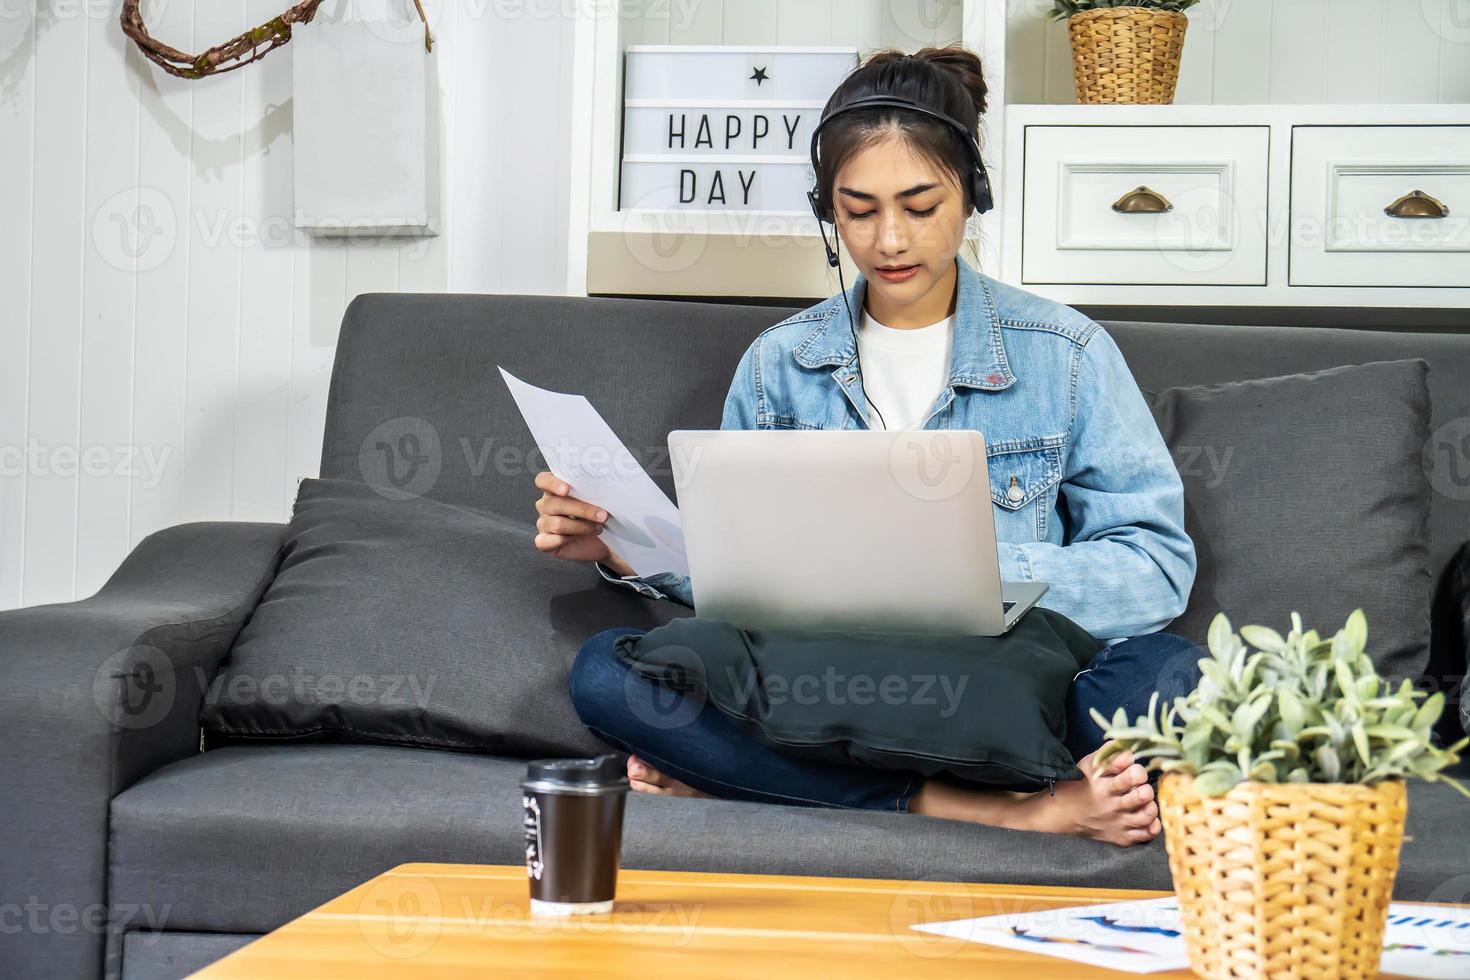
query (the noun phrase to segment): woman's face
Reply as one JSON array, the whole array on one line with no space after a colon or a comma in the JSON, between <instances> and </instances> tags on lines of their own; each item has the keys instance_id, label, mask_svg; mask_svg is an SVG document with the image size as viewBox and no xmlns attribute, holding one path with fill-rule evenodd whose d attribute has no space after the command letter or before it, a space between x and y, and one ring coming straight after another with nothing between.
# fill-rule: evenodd
<instances>
[{"instance_id":1,"label":"woman's face","mask_svg":"<svg viewBox=\"0 0 1470 980\"><path fill-rule=\"evenodd\" d=\"M935 167L895 135L857 153L845 163L836 175L832 196L837 228L852 259L884 309L894 310L924 301L938 285L952 290L955 258L962 244L966 218L963 192L954 177ZM895 267L906 267L897 275L883 270Z\"/></svg>"}]
</instances>

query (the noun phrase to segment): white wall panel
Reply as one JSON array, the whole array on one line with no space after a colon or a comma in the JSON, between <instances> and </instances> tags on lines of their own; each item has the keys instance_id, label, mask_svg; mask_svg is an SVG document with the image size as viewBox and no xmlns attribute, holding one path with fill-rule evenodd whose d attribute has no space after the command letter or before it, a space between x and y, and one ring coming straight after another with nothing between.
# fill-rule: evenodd
<instances>
[{"instance_id":1,"label":"white wall panel","mask_svg":"<svg viewBox=\"0 0 1470 980\"><path fill-rule=\"evenodd\" d=\"M243 86L241 164L240 302L236 410L233 446L232 517L248 521L278 520L282 512L282 487L287 481L287 438L290 414L290 369L293 334L295 234L292 227L291 68L288 53L283 51L239 72ZM245 21L250 24L262 23L277 12L278 0L245 0Z\"/></svg>"},{"instance_id":2,"label":"white wall panel","mask_svg":"<svg viewBox=\"0 0 1470 980\"><path fill-rule=\"evenodd\" d=\"M78 444L82 459L77 494L76 594L93 593L116 568L115 557L129 548L131 471L136 462L130 413L117 409L132 404L136 257L121 247L120 226L138 206L139 76L126 70L123 58L124 40L119 29L99 17L84 18L88 53L84 142L85 175L82 190L83 214L93 216L91 229L80 240L83 261Z\"/></svg>"},{"instance_id":3,"label":"white wall panel","mask_svg":"<svg viewBox=\"0 0 1470 980\"><path fill-rule=\"evenodd\" d=\"M25 453L28 415L32 237L35 76L34 50L37 20L35 7L22 5L16 16L0 19L0 56L7 67L0 76L0 136L0 213L5 218L0 223L0 609L21 605L23 591L26 475L28 467Z\"/></svg>"},{"instance_id":4,"label":"white wall panel","mask_svg":"<svg viewBox=\"0 0 1470 980\"><path fill-rule=\"evenodd\" d=\"M439 238L315 244L292 229L291 58L283 51L242 69L195 83L173 78L139 56L117 29L118 7L42 0L33 17L23 2L0 25L0 367L0 608L74 599L94 592L137 541L153 531L187 520L285 520L300 477L316 475L332 358L343 309L357 292L394 290L559 293L565 289L568 167L564 161L573 27L554 5L427 1L436 40L431 71L432 139L443 223ZM145 17L154 36L197 51L280 11L276 0L222 0L218 3L145 2ZM318 17L341 16L325 4Z\"/></svg>"},{"instance_id":5,"label":"white wall panel","mask_svg":"<svg viewBox=\"0 0 1470 980\"><path fill-rule=\"evenodd\" d=\"M1470 101L1470 8L1461 0L1206 0L1186 12L1190 19L1175 102L1180 104L1425 103ZM1068 104L1074 102L1070 48L1064 21L1046 22L1051 0L1005 0L1008 10L1008 80L1011 102Z\"/></svg>"},{"instance_id":6,"label":"white wall panel","mask_svg":"<svg viewBox=\"0 0 1470 980\"><path fill-rule=\"evenodd\" d=\"M23 603L30 604L70 599L74 593L76 563L80 380L85 210L88 63L86 19L73 8L46 0L40 4L34 52L34 79L39 119L33 135L31 289L27 447Z\"/></svg>"}]
</instances>

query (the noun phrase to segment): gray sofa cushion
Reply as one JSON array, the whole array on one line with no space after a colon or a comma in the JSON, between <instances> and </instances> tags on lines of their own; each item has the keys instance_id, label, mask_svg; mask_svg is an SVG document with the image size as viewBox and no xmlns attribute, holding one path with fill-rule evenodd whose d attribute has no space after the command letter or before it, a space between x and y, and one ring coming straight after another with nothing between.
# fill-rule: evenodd
<instances>
[{"instance_id":1,"label":"gray sofa cushion","mask_svg":"<svg viewBox=\"0 0 1470 980\"><path fill-rule=\"evenodd\" d=\"M121 980L174 980L189 976L259 938L252 934L226 934L190 932L129 931L123 941Z\"/></svg>"},{"instance_id":2,"label":"gray sofa cushion","mask_svg":"<svg viewBox=\"0 0 1470 980\"><path fill-rule=\"evenodd\" d=\"M569 665L587 636L614 626L655 627L690 611L676 604L654 602L604 582L590 566L558 560L534 550L535 527L477 510L418 497L385 496L355 481L309 479L301 483L279 571L232 648L229 662L212 684L200 717L208 729L235 738L321 738L387 742L522 755L586 754L606 749L577 720L566 689Z\"/></svg>"},{"instance_id":3,"label":"gray sofa cushion","mask_svg":"<svg viewBox=\"0 0 1470 980\"><path fill-rule=\"evenodd\" d=\"M250 933L266 932L401 862L523 863L519 780L525 764L482 755L370 745L233 746L207 752L158 770L114 799L111 818L110 901L170 909L168 929ZM947 880L1024 884L1169 889L1170 881L1163 838L1130 849L1074 837L983 826L912 814L796 807L711 799L657 797L634 793L629 796L621 863L628 868ZM1410 781L1407 831L1393 897L1404 900L1470 901L1470 840L1463 831L1470 804L1450 787L1414 780Z\"/></svg>"},{"instance_id":4,"label":"gray sofa cushion","mask_svg":"<svg viewBox=\"0 0 1470 980\"><path fill-rule=\"evenodd\" d=\"M1421 459L1429 437L1430 402L1422 358L1335 367L1315 372L1201 386L1178 387L1146 394L1184 482L1186 527L1196 546L1200 567L1186 611L1166 628L1202 643L1210 621L1222 609L1236 626L1257 622L1287 632L1294 609L1308 626L1330 636L1356 607L1364 607L1369 627L1369 653L1385 676L1418 678L1427 666L1431 592L1429 537L1430 490Z\"/></svg>"}]
</instances>

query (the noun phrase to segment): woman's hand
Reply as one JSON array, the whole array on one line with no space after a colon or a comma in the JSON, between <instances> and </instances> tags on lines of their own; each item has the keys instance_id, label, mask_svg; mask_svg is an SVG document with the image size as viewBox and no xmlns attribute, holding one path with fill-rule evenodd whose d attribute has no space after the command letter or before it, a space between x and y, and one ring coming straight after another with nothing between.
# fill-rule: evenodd
<instances>
[{"instance_id":1,"label":"woman's hand","mask_svg":"<svg viewBox=\"0 0 1470 980\"><path fill-rule=\"evenodd\" d=\"M535 505L539 515L536 526L538 532L533 542L538 550L561 559L586 562L601 561L620 575L630 575L635 573L607 544L600 536L608 515L606 511L570 495L570 487L549 471L540 471L535 478L535 486L544 492Z\"/></svg>"}]
</instances>

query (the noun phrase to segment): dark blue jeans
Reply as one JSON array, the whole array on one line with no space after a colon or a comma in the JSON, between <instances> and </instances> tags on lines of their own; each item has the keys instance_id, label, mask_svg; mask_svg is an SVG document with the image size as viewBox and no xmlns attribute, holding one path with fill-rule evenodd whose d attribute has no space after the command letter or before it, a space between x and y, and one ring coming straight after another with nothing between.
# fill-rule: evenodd
<instances>
[{"instance_id":1,"label":"dark blue jeans","mask_svg":"<svg viewBox=\"0 0 1470 980\"><path fill-rule=\"evenodd\" d=\"M906 811L925 779L920 773L820 762L789 755L749 737L715 706L638 675L612 652L618 636L643 632L634 628L613 628L594 635L583 644L570 672L570 695L582 723L601 738L693 788L723 798L809 806ZM1157 689L1161 707L1192 690L1201 676L1196 662L1209 654L1187 638L1167 632L1131 638L1098 652L1085 670L1075 677L1068 698L1066 746L1076 760L1096 750L1106 739L1087 709L1094 707L1109 720L1120 705L1131 720L1147 711L1151 694Z\"/></svg>"}]
</instances>

